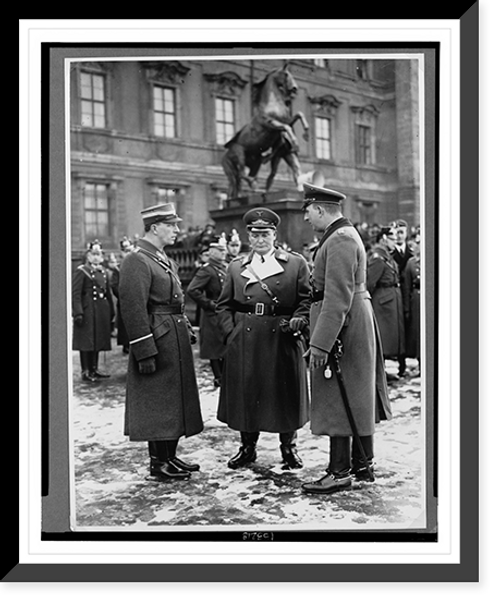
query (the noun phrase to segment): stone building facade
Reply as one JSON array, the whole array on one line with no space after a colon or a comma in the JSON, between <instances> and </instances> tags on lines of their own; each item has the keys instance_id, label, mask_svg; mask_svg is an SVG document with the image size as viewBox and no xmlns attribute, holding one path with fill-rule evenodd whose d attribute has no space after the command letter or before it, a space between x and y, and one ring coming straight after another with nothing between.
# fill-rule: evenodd
<instances>
[{"instance_id":1,"label":"stone building facade","mask_svg":"<svg viewBox=\"0 0 500 603\"><path fill-rule=\"evenodd\" d=\"M71 245L73 257L80 256L89 240L99 239L107 251L118 251L120 237L142 234L140 211L143 207L168 200L175 202L185 230L202 229L227 202L227 181L221 165L225 142L252 118L251 90L253 83L260 81L270 70L282 66L283 59L219 60L192 59L186 56L186 60L110 60L91 62L72 62L70 77ZM414 226L420 221L419 93L418 67L416 59L343 59L290 59L287 66L300 87L292 109L303 112L310 126L310 138L304 141L302 125L298 123L294 128L300 144L299 157L303 173L321 171L325 186L343 191L347 196L344 212L352 221L383 224L400 216ZM272 188L286 195L297 193L288 167L283 161ZM268 167L264 166L259 174L259 185L263 188ZM299 249L303 241L287 241L292 248Z\"/></svg>"}]
</instances>

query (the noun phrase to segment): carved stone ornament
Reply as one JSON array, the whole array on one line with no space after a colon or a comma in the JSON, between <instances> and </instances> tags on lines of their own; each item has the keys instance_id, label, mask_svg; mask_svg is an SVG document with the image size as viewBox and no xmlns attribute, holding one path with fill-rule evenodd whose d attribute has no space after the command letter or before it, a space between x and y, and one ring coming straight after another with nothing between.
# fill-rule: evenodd
<instances>
[{"instance_id":1,"label":"carved stone ornament","mask_svg":"<svg viewBox=\"0 0 500 603\"><path fill-rule=\"evenodd\" d=\"M226 72L209 74L209 73L203 75L205 79L212 84L213 92L216 94L236 95L240 93L242 89L246 86L247 81L240 77L236 72L226 71Z\"/></svg>"},{"instance_id":2,"label":"carved stone ornament","mask_svg":"<svg viewBox=\"0 0 500 603\"><path fill-rule=\"evenodd\" d=\"M104 74L108 69L108 64L101 62L72 62L70 67L71 71L78 70L83 70L89 72L93 72L97 74Z\"/></svg>"},{"instance_id":3,"label":"carved stone ornament","mask_svg":"<svg viewBox=\"0 0 500 603\"><path fill-rule=\"evenodd\" d=\"M101 154L106 154L111 152L112 144L110 139L106 136L90 134L86 134L82 140L82 145L85 150L96 155Z\"/></svg>"},{"instance_id":4,"label":"carved stone ornament","mask_svg":"<svg viewBox=\"0 0 500 603\"><path fill-rule=\"evenodd\" d=\"M365 118L369 119L369 118L378 116L380 112L374 105L370 104L365 106L352 106L351 111L356 114L361 118Z\"/></svg>"},{"instance_id":5,"label":"carved stone ornament","mask_svg":"<svg viewBox=\"0 0 500 603\"><path fill-rule=\"evenodd\" d=\"M170 61L166 62L162 61L156 62L148 62L144 64L146 71L147 79L170 84L178 85L183 83L186 75L191 69L178 61Z\"/></svg>"},{"instance_id":6,"label":"carved stone ornament","mask_svg":"<svg viewBox=\"0 0 500 603\"><path fill-rule=\"evenodd\" d=\"M342 103L335 96L329 94L319 97L309 97L309 101L314 105L315 109L326 113L333 114L338 107Z\"/></svg>"}]
</instances>

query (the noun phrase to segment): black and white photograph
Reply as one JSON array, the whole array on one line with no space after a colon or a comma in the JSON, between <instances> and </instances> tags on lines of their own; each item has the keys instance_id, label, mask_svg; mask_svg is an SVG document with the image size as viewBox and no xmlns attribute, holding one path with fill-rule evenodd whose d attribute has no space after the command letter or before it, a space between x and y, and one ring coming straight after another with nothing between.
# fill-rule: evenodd
<instances>
[{"instance_id":1,"label":"black and white photograph","mask_svg":"<svg viewBox=\"0 0 500 603\"><path fill-rule=\"evenodd\" d=\"M71 261L70 365L71 525L72 530L191 531L246 531L249 537L274 538L274 531L420 531L437 536L433 478L432 403L423 387L429 366L421 331L426 285L433 282L433 244L426 250L425 214L434 215L434 199L425 196L424 70L424 53L383 53L360 50L345 54L323 50L315 54L251 54L218 58L185 54L131 58L86 56L65 62L66 109L68 257ZM435 124L434 105L426 110ZM434 302L428 294L429 319Z\"/></svg>"},{"instance_id":2,"label":"black and white photograph","mask_svg":"<svg viewBox=\"0 0 500 603\"><path fill-rule=\"evenodd\" d=\"M189 564L220 565L216 577L228 566L260 566L255 581L275 565L272 580L295 580L286 565L306 567L312 581L325 579L322 567L339 565L354 582L357 567L403 565L416 574L427 561L430 573L460 562L460 516L463 420L460 393L461 310L456 298L460 282L460 213L456 212L460 161L458 83L460 18L432 25L376 22L323 29L321 21L306 35L273 22L246 32L243 23L204 22L144 30L130 20L108 29L32 29L32 48L40 41L39 63L33 62L31 93L40 93L39 153L32 147L29 166L39 165L41 205L29 215L30 224L40 218L41 254L32 228L29 237L29 262L42 266L40 281L32 271L28 298L42 290L41 313L29 309L28 324L41 320L40 346L28 347L28 365L42 367L40 376L25 383L31 403L20 410L29 440L29 494L20 507L29 517L25 535L36 563L91 564L98 570L107 567L117 581L134 579L136 565L154 582L154 564L169 565L167 582L189 573ZM32 130L39 114L33 109L28 122Z\"/></svg>"}]
</instances>

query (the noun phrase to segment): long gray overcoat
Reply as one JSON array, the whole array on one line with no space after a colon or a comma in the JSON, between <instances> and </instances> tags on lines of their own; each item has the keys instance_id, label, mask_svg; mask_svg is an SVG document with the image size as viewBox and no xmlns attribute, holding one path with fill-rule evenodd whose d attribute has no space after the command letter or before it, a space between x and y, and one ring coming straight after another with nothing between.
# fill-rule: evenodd
<instances>
[{"instance_id":1,"label":"long gray overcoat","mask_svg":"<svg viewBox=\"0 0 500 603\"><path fill-rule=\"evenodd\" d=\"M178 277L175 263L170 259L163 260L154 246L146 240L141 239L136 250L125 257L121 267L119 286L120 308L130 342L130 348L125 401L125 434L133 441L152 441L191 436L202 431L203 425L190 336L190 324L182 309L175 314L167 313L160 305L184 304L184 294ZM154 355L156 362L156 372L149 374L140 374L138 368L138 361Z\"/></svg>"},{"instance_id":2,"label":"long gray overcoat","mask_svg":"<svg viewBox=\"0 0 500 603\"><path fill-rule=\"evenodd\" d=\"M73 336L72 349L82 351L104 351L111 350L111 324L115 313L110 284L105 269L96 269L87 263L78 266L73 273L72 282L72 316L75 317L79 315L83 316L83 324L79 326L75 325L73 329Z\"/></svg>"},{"instance_id":3,"label":"long gray overcoat","mask_svg":"<svg viewBox=\"0 0 500 603\"><path fill-rule=\"evenodd\" d=\"M356 229L345 218L344 225L336 230L329 228L324 234L315 255L312 276L313 288L324 293L324 299L311 303L311 345L331 353L337 338L343 342L343 355L340 360L340 366L353 416L360 436L374 435L376 421L391 419L391 412L379 335L369 294L366 289L366 253L361 239ZM332 359L330 365L332 376L327 378L323 367L311 371L311 430L314 435L351 436L352 432L344 406Z\"/></svg>"},{"instance_id":4,"label":"long gray overcoat","mask_svg":"<svg viewBox=\"0 0 500 603\"><path fill-rule=\"evenodd\" d=\"M186 292L201 309L200 318L200 359L218 359L223 356L225 349L222 332L216 312L216 302L221 292L227 269L227 264L211 260L199 267L187 288Z\"/></svg>"},{"instance_id":5,"label":"long gray overcoat","mask_svg":"<svg viewBox=\"0 0 500 603\"><path fill-rule=\"evenodd\" d=\"M372 298L373 307L380 331L384 356L388 358L396 357L405 353L405 328L403 303L398 265L387 249L382 246L378 245L373 248L368 260L367 273L367 286Z\"/></svg>"},{"instance_id":6,"label":"long gray overcoat","mask_svg":"<svg viewBox=\"0 0 500 603\"><path fill-rule=\"evenodd\" d=\"M275 255L279 268L263 280L280 302L279 307L290 310L282 315L258 315L235 309L235 303L253 305L261 303L274 305L270 297L262 288L258 281L251 277L247 270L252 258L252 254L245 258L237 258L229 264L227 275L217 306L221 327L227 343L217 417L221 421L237 431L283 433L297 430L309 420L309 398L306 363L302 356L305 351L302 339L280 329L280 321L300 316L308 322L310 299L309 269L305 260L300 254L277 249Z\"/></svg>"}]
</instances>

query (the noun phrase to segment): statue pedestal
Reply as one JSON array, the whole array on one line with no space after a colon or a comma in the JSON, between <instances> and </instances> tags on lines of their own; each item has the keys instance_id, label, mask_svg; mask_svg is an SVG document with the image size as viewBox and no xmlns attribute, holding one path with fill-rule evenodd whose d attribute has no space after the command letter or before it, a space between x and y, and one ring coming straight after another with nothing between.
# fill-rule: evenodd
<instances>
[{"instance_id":1,"label":"statue pedestal","mask_svg":"<svg viewBox=\"0 0 500 603\"><path fill-rule=\"evenodd\" d=\"M290 193L290 191L276 191L268 193L260 192L253 192L247 195L227 200L225 208L211 211L210 215L216 226L216 231L219 235L224 231L228 238L233 228L237 230L243 243L248 243L248 237L242 219L244 214L253 207L264 206L276 212L281 217L281 222L278 228L278 243L286 243L295 251L301 251L303 244L311 242L314 236L312 229L308 224L304 222L302 209L303 199L303 194L297 191Z\"/></svg>"}]
</instances>

